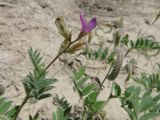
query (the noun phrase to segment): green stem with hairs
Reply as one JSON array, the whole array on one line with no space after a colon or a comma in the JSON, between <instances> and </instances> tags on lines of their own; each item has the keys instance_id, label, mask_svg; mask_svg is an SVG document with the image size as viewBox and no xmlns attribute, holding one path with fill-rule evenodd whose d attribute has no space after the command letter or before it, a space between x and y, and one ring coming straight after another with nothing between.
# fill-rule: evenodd
<instances>
[{"instance_id":1,"label":"green stem with hairs","mask_svg":"<svg viewBox=\"0 0 160 120\"><path fill-rule=\"evenodd\" d=\"M30 96L30 92L28 93L27 94L22 103L18 109L13 119L14 120L16 120L19 114L23 107L27 102Z\"/></svg>"}]
</instances>

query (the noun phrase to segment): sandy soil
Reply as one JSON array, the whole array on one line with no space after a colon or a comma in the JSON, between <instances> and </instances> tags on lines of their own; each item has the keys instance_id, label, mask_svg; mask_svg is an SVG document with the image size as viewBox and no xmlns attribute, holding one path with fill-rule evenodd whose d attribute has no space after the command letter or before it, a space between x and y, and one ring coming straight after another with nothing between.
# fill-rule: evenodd
<instances>
[{"instance_id":1,"label":"sandy soil","mask_svg":"<svg viewBox=\"0 0 160 120\"><path fill-rule=\"evenodd\" d=\"M151 23L160 9L160 0L98 0L100 1L92 0L0 0L0 82L6 87L6 91L5 95L16 104L20 103L25 95L21 81L32 68L27 52L27 51L30 46L40 51L44 57L46 63L49 63L52 59L57 54L60 45L63 40L59 34L55 25L54 22L57 16L63 16L65 19L67 24L73 32L74 36L76 36L80 30L80 26L79 15L80 11L84 11L88 17L96 16L99 23L106 21L110 22L112 21L119 20L122 16L124 21L123 28L120 29L123 34L128 33L131 39L137 38L138 33L142 28L147 29L150 25L147 23ZM74 105L78 104L78 99L77 94L73 92L72 86L72 82L70 79L71 74L67 68L55 76L59 81L55 84L56 88L51 91L53 94L56 93L63 95ZM48 98L47 100L43 100L39 102L35 105L26 105L20 115L23 120L27 120L28 113L34 114L33 113L40 109L44 116L51 118L51 113L55 108L52 104L52 98ZM124 110L121 109L118 100L113 100L106 106L107 116L110 120L126 120L128 117ZM155 36L158 41L160 37L160 21L157 21L144 35L151 35ZM65 66L58 61L50 68L50 75L54 75L55 72ZM103 79L103 76L106 71L104 69L100 69L97 75L100 79ZM90 61L86 63L90 65L91 66L104 66L101 64ZM106 34L102 40L109 40L112 38L112 34ZM117 80L124 89L124 80L123 82L122 79ZM152 58L154 62L158 62L160 59L160 55L156 58ZM89 69L89 73L95 75L95 70ZM106 91L102 94L103 98L107 94ZM122 74L119 78L124 78ZM141 59L140 61L144 61L146 59ZM84 59L84 64L86 62Z\"/></svg>"}]
</instances>

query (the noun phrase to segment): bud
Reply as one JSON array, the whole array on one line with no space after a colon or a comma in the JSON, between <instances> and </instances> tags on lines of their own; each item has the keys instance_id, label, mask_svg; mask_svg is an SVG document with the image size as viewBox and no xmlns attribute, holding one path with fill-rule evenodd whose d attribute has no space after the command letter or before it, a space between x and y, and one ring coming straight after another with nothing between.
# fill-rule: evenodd
<instances>
[{"instance_id":1,"label":"bud","mask_svg":"<svg viewBox=\"0 0 160 120\"><path fill-rule=\"evenodd\" d=\"M68 30L64 20L63 17L58 17L55 21L55 23L58 29L60 34L64 37L66 38L64 39L68 39L70 35L70 34L69 30Z\"/></svg>"}]
</instances>

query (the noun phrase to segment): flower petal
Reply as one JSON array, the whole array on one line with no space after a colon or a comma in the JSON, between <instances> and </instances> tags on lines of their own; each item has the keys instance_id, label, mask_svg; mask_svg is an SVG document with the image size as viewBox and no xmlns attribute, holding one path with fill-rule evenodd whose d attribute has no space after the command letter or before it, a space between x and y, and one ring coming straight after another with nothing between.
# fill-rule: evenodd
<instances>
[{"instance_id":1,"label":"flower petal","mask_svg":"<svg viewBox=\"0 0 160 120\"><path fill-rule=\"evenodd\" d=\"M80 18L82 27L82 31L85 31L83 32L87 31L87 22L84 18L84 14L82 13L80 13Z\"/></svg>"},{"instance_id":2,"label":"flower petal","mask_svg":"<svg viewBox=\"0 0 160 120\"><path fill-rule=\"evenodd\" d=\"M97 25L97 21L95 16L94 18L92 18L88 24L88 27L89 31L93 30L96 26Z\"/></svg>"}]
</instances>

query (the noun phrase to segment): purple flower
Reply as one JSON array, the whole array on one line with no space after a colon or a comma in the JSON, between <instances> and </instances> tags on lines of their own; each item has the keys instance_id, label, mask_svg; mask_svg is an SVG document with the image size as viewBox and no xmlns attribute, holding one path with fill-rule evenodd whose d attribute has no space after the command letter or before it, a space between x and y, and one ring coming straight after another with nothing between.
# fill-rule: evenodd
<instances>
[{"instance_id":1,"label":"purple flower","mask_svg":"<svg viewBox=\"0 0 160 120\"><path fill-rule=\"evenodd\" d=\"M89 33L91 31L96 27L97 23L96 17L92 18L88 23L84 17L84 14L82 13L80 13L80 18L82 27L82 31L81 32L85 33Z\"/></svg>"}]
</instances>

